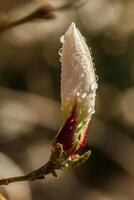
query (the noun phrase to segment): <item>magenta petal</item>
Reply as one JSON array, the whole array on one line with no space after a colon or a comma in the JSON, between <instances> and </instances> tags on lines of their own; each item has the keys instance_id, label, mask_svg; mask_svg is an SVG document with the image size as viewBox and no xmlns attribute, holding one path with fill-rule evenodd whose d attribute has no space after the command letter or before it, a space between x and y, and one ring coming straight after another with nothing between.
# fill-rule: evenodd
<instances>
[{"instance_id":1,"label":"magenta petal","mask_svg":"<svg viewBox=\"0 0 134 200\"><path fill-rule=\"evenodd\" d=\"M74 153L73 152L72 146L74 133L76 122L76 109L74 106L74 108L71 115L67 120L58 134L56 139L56 143L59 143L63 145L63 149L66 153L70 154Z\"/></svg>"}]
</instances>

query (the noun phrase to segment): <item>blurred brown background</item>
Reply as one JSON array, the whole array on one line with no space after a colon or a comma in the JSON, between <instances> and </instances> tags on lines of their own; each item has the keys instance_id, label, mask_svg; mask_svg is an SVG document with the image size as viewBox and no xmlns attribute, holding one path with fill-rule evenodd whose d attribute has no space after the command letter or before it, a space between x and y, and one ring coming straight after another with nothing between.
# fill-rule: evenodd
<instances>
[{"instance_id":1,"label":"blurred brown background","mask_svg":"<svg viewBox=\"0 0 134 200\"><path fill-rule=\"evenodd\" d=\"M52 11L50 17L38 18L14 27L6 31L0 31L0 177L24 174L40 166L48 160L50 153L52 140L60 126L61 119L60 102L60 72L61 68L59 60L58 50L61 46L59 39L73 20L86 38L88 44L92 49L96 70L99 77L97 94L96 113L93 117L89 129L89 135L86 148L92 150L92 155L88 161L83 165L72 171L62 171L58 173L59 177L56 179L50 175L45 180L32 183L15 183L8 186L0 186L0 193L10 200L65 200L69 199L86 200L134 200L134 55L134 0L86 0L80 4L76 1L62 0L31 0L27 1L23 0L0 0L0 24L9 17L12 20L21 18L38 7L43 5L50 4L56 7L66 4L77 3L75 7L71 6L56 11Z\"/></svg>"}]
</instances>

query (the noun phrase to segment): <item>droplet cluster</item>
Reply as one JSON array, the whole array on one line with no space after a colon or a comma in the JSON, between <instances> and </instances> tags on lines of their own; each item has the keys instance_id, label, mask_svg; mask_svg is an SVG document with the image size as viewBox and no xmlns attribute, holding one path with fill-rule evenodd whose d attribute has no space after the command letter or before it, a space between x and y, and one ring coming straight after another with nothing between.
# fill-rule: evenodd
<instances>
[{"instance_id":1,"label":"droplet cluster","mask_svg":"<svg viewBox=\"0 0 134 200\"><path fill-rule=\"evenodd\" d=\"M77 111L79 114L81 120L81 116L87 120L87 117L91 119L91 115L95 112L95 108L96 90L98 86L97 83L98 77L95 73L94 62L93 64L91 53L91 48L87 47L85 38L83 37L77 28L76 28L74 23L72 23L72 24L69 28L65 34L65 35L61 36L60 40L63 45L61 49L59 50L60 60L61 64L62 62L62 75L61 79L62 85L61 90L62 88L61 95L63 107L63 112L64 110L64 104L68 104L73 101L71 99L76 98L78 105Z\"/></svg>"}]
</instances>

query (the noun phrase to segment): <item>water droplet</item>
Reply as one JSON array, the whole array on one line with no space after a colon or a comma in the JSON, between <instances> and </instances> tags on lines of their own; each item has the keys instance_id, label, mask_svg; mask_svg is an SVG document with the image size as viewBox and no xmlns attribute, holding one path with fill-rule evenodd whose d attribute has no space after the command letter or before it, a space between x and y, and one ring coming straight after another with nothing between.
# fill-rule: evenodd
<instances>
[{"instance_id":1,"label":"water droplet","mask_svg":"<svg viewBox=\"0 0 134 200\"><path fill-rule=\"evenodd\" d=\"M93 99L97 96L96 95L94 92L91 96L91 99Z\"/></svg>"},{"instance_id":2,"label":"water droplet","mask_svg":"<svg viewBox=\"0 0 134 200\"><path fill-rule=\"evenodd\" d=\"M65 40L65 36L63 34L60 38L60 42L63 44Z\"/></svg>"},{"instance_id":3,"label":"water droplet","mask_svg":"<svg viewBox=\"0 0 134 200\"><path fill-rule=\"evenodd\" d=\"M84 98L87 96L87 95L86 91L85 93L83 93L81 97Z\"/></svg>"},{"instance_id":4,"label":"water droplet","mask_svg":"<svg viewBox=\"0 0 134 200\"><path fill-rule=\"evenodd\" d=\"M91 112L91 114L94 114L95 112L94 108Z\"/></svg>"},{"instance_id":5,"label":"water droplet","mask_svg":"<svg viewBox=\"0 0 134 200\"><path fill-rule=\"evenodd\" d=\"M63 53L63 49L61 47L58 52L61 57Z\"/></svg>"},{"instance_id":6,"label":"water droplet","mask_svg":"<svg viewBox=\"0 0 134 200\"><path fill-rule=\"evenodd\" d=\"M62 57L60 57L59 61L62 63Z\"/></svg>"},{"instance_id":7,"label":"water droplet","mask_svg":"<svg viewBox=\"0 0 134 200\"><path fill-rule=\"evenodd\" d=\"M84 65L83 68L84 69L87 67Z\"/></svg>"},{"instance_id":8,"label":"water droplet","mask_svg":"<svg viewBox=\"0 0 134 200\"><path fill-rule=\"evenodd\" d=\"M87 95L89 95L91 92L90 87L87 91Z\"/></svg>"},{"instance_id":9,"label":"water droplet","mask_svg":"<svg viewBox=\"0 0 134 200\"><path fill-rule=\"evenodd\" d=\"M83 73L82 72L81 77L84 77L85 74Z\"/></svg>"},{"instance_id":10,"label":"water droplet","mask_svg":"<svg viewBox=\"0 0 134 200\"><path fill-rule=\"evenodd\" d=\"M83 124L81 123L83 122L79 123L77 127L78 129L82 127Z\"/></svg>"},{"instance_id":11,"label":"water droplet","mask_svg":"<svg viewBox=\"0 0 134 200\"><path fill-rule=\"evenodd\" d=\"M63 50L61 47L58 52L60 56L60 60L59 58L60 62L62 62L62 58Z\"/></svg>"},{"instance_id":12,"label":"water droplet","mask_svg":"<svg viewBox=\"0 0 134 200\"><path fill-rule=\"evenodd\" d=\"M98 84L96 82L95 87L96 90L98 88Z\"/></svg>"},{"instance_id":13,"label":"water droplet","mask_svg":"<svg viewBox=\"0 0 134 200\"><path fill-rule=\"evenodd\" d=\"M91 90L93 91L97 89L98 85L96 82L93 82L91 85Z\"/></svg>"},{"instance_id":14,"label":"water droplet","mask_svg":"<svg viewBox=\"0 0 134 200\"><path fill-rule=\"evenodd\" d=\"M72 159L72 155L68 157L68 160L71 161Z\"/></svg>"},{"instance_id":15,"label":"water droplet","mask_svg":"<svg viewBox=\"0 0 134 200\"><path fill-rule=\"evenodd\" d=\"M91 106L88 110L88 113L91 113Z\"/></svg>"},{"instance_id":16,"label":"water droplet","mask_svg":"<svg viewBox=\"0 0 134 200\"><path fill-rule=\"evenodd\" d=\"M96 75L96 81L100 80L99 79L98 75ZM97 88L96 87L96 89L97 89Z\"/></svg>"},{"instance_id":17,"label":"water droplet","mask_svg":"<svg viewBox=\"0 0 134 200\"><path fill-rule=\"evenodd\" d=\"M75 27L76 29L75 23L76 22L72 22L70 28L74 29Z\"/></svg>"},{"instance_id":18,"label":"water droplet","mask_svg":"<svg viewBox=\"0 0 134 200\"><path fill-rule=\"evenodd\" d=\"M92 83L91 86L91 91L94 91L94 83Z\"/></svg>"},{"instance_id":19,"label":"water droplet","mask_svg":"<svg viewBox=\"0 0 134 200\"><path fill-rule=\"evenodd\" d=\"M73 123L75 120L72 118L70 122Z\"/></svg>"},{"instance_id":20,"label":"water droplet","mask_svg":"<svg viewBox=\"0 0 134 200\"><path fill-rule=\"evenodd\" d=\"M65 166L68 167L68 163L66 163Z\"/></svg>"},{"instance_id":21,"label":"water droplet","mask_svg":"<svg viewBox=\"0 0 134 200\"><path fill-rule=\"evenodd\" d=\"M75 138L77 135L76 131L74 134Z\"/></svg>"},{"instance_id":22,"label":"water droplet","mask_svg":"<svg viewBox=\"0 0 134 200\"><path fill-rule=\"evenodd\" d=\"M75 95L80 96L80 92L76 92L78 93Z\"/></svg>"},{"instance_id":23,"label":"water droplet","mask_svg":"<svg viewBox=\"0 0 134 200\"><path fill-rule=\"evenodd\" d=\"M86 38L83 36L84 41L86 42Z\"/></svg>"}]
</instances>

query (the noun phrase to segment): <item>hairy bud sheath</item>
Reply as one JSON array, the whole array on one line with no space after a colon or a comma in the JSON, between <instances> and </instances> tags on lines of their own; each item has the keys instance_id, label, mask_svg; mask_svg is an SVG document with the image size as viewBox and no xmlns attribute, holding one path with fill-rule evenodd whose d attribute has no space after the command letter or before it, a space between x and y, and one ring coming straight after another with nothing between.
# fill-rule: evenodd
<instances>
[{"instance_id":1,"label":"hairy bud sheath","mask_svg":"<svg viewBox=\"0 0 134 200\"><path fill-rule=\"evenodd\" d=\"M79 31L76 27L74 23L72 23L66 32L64 36L61 37L61 41L63 45L59 52L61 57L60 59L62 64L61 83L61 97L63 116L63 125L59 131L54 141L54 145L59 144L62 146L63 150L66 154L70 160L72 160L79 157L80 150L85 146L86 141L87 131L88 125L92 115L95 111L95 99L97 86L96 77L91 56L91 53L87 46L85 41L83 37Z\"/></svg>"}]
</instances>

